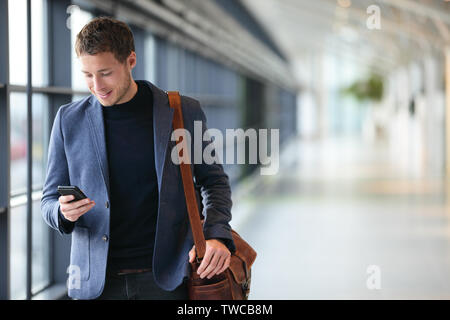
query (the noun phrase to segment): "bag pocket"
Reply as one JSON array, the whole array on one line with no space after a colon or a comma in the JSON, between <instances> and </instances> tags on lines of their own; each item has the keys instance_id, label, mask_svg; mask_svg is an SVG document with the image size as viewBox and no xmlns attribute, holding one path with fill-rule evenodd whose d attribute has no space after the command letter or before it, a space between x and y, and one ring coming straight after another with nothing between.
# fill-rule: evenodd
<instances>
[{"instance_id":1,"label":"bag pocket","mask_svg":"<svg viewBox=\"0 0 450 320\"><path fill-rule=\"evenodd\" d=\"M230 285L229 280L226 276L224 279L218 282L210 284L202 285L188 285L189 291L189 296L191 300L232 300Z\"/></svg>"},{"instance_id":2,"label":"bag pocket","mask_svg":"<svg viewBox=\"0 0 450 320\"><path fill-rule=\"evenodd\" d=\"M80 280L88 280L90 273L90 242L89 229L84 227L75 226L75 227L72 233L71 254L70 262L72 267L79 268L80 272Z\"/></svg>"}]
</instances>

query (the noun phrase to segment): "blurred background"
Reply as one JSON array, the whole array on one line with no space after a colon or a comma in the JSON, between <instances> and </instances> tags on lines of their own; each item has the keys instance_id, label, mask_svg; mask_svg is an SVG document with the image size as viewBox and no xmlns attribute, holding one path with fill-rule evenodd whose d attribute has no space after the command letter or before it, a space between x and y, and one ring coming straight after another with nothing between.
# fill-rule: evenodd
<instances>
[{"instance_id":1,"label":"blurred background","mask_svg":"<svg viewBox=\"0 0 450 320\"><path fill-rule=\"evenodd\" d=\"M200 101L207 117L209 128L280 129L280 169L276 175L260 175L259 165L224 164L233 190L233 227L259 252L252 273L251 299L450 299L450 231L447 177L450 173L450 1L436 0L112 0L0 0L0 299L66 299L66 271L69 264L70 236L60 236L42 221L40 209L41 190L45 179L49 136L59 106L89 95L73 49L76 33L93 17L104 15L113 16L129 24L134 34L138 63L133 73L135 79L146 79L165 90L177 90Z\"/></svg>"}]
</instances>

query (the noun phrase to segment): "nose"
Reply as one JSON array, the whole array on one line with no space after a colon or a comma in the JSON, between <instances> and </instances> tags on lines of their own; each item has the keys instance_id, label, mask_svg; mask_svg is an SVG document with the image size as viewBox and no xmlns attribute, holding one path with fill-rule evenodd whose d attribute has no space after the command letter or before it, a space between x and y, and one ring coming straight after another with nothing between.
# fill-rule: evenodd
<instances>
[{"instance_id":1,"label":"nose","mask_svg":"<svg viewBox=\"0 0 450 320\"><path fill-rule=\"evenodd\" d=\"M95 77L95 75L93 80L94 88L95 92L100 92L101 94L104 90L104 84L101 78L102 77Z\"/></svg>"}]
</instances>

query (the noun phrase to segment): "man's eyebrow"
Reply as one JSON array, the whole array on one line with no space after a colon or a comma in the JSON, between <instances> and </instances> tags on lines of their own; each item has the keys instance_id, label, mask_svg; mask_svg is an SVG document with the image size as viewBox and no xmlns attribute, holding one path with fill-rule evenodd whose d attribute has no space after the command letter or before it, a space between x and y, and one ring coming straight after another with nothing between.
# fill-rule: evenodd
<instances>
[{"instance_id":1,"label":"man's eyebrow","mask_svg":"<svg viewBox=\"0 0 450 320\"><path fill-rule=\"evenodd\" d=\"M97 72L101 72L106 71L111 69L109 68L105 68L103 69L97 70ZM90 72L82 70L83 73L90 73Z\"/></svg>"}]
</instances>

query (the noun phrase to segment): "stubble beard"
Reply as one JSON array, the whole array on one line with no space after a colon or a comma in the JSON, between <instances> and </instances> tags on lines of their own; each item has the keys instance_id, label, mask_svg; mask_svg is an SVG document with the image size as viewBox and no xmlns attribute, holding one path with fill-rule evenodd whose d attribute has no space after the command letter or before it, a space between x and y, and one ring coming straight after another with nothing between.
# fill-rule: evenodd
<instances>
[{"instance_id":1,"label":"stubble beard","mask_svg":"<svg viewBox=\"0 0 450 320\"><path fill-rule=\"evenodd\" d=\"M118 98L116 100L112 105L114 105L118 103L128 92L131 85L131 77L132 76L128 75L126 81L126 85L122 87L120 85L119 88L118 93L120 94Z\"/></svg>"}]
</instances>

